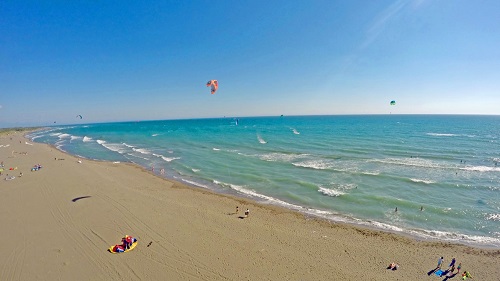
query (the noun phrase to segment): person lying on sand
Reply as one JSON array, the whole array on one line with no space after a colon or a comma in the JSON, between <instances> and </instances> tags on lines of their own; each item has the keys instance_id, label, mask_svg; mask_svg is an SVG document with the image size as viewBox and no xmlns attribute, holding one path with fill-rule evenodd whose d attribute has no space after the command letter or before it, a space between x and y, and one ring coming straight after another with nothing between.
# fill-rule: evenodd
<instances>
[{"instance_id":1,"label":"person lying on sand","mask_svg":"<svg viewBox=\"0 0 500 281\"><path fill-rule=\"evenodd\" d=\"M397 263L393 262L387 267L387 269L396 270L398 269L399 265Z\"/></svg>"},{"instance_id":2,"label":"person lying on sand","mask_svg":"<svg viewBox=\"0 0 500 281\"><path fill-rule=\"evenodd\" d=\"M462 280L466 280L468 278L473 279L470 273L471 272L465 271L464 272L462 275Z\"/></svg>"},{"instance_id":3,"label":"person lying on sand","mask_svg":"<svg viewBox=\"0 0 500 281\"><path fill-rule=\"evenodd\" d=\"M122 244L123 242L122 247L125 249L129 249L132 244L136 241L137 241L137 239L131 236L128 236L128 235L123 238L122 239Z\"/></svg>"}]
</instances>

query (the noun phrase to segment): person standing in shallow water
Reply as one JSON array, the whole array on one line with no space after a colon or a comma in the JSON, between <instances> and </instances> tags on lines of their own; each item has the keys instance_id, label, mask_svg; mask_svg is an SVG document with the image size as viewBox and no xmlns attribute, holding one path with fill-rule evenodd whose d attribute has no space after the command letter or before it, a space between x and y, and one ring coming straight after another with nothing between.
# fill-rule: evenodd
<instances>
[{"instance_id":1,"label":"person standing in shallow water","mask_svg":"<svg viewBox=\"0 0 500 281\"><path fill-rule=\"evenodd\" d=\"M245 213L245 217L248 217L249 213L249 209L246 209Z\"/></svg>"}]
</instances>

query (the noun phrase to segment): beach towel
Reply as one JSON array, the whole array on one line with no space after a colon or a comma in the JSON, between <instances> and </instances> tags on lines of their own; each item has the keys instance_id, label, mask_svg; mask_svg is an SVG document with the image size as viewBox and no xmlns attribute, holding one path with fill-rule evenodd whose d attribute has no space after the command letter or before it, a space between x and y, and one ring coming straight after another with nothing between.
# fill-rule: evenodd
<instances>
[{"instance_id":1,"label":"beach towel","mask_svg":"<svg viewBox=\"0 0 500 281\"><path fill-rule=\"evenodd\" d=\"M440 277L444 275L446 273L440 269L434 272L437 276L439 276Z\"/></svg>"}]
</instances>

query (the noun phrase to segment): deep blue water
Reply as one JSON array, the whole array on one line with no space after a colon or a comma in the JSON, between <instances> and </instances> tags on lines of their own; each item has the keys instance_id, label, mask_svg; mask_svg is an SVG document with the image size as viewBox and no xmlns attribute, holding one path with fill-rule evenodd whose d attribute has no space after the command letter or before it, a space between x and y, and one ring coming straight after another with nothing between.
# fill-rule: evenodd
<instances>
[{"instance_id":1,"label":"deep blue water","mask_svg":"<svg viewBox=\"0 0 500 281\"><path fill-rule=\"evenodd\" d=\"M349 222L422 237L487 246L500 247L500 162L500 116L382 115L366 116L299 116L152 121L77 125L54 127L29 135L34 141L51 144L69 153L87 158L112 161L128 161L150 169L156 174L201 187L252 198L262 202L277 204L331 220Z\"/></svg>"}]
</instances>

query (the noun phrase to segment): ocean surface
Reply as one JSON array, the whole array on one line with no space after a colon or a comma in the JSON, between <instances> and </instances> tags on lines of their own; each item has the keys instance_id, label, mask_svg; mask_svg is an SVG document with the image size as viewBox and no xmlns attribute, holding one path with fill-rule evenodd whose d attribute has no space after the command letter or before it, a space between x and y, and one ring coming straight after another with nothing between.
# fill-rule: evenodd
<instances>
[{"instance_id":1,"label":"ocean surface","mask_svg":"<svg viewBox=\"0 0 500 281\"><path fill-rule=\"evenodd\" d=\"M199 187L255 199L259 202L284 206L312 216L316 216L335 221L357 224L427 239L436 239L486 247L500 247L500 157L500 116L398 115L363 115L359 116L290 116L151 121L73 125L52 127L28 135L33 141L51 144L64 151L84 158L135 163L158 175Z\"/></svg>"}]
</instances>

